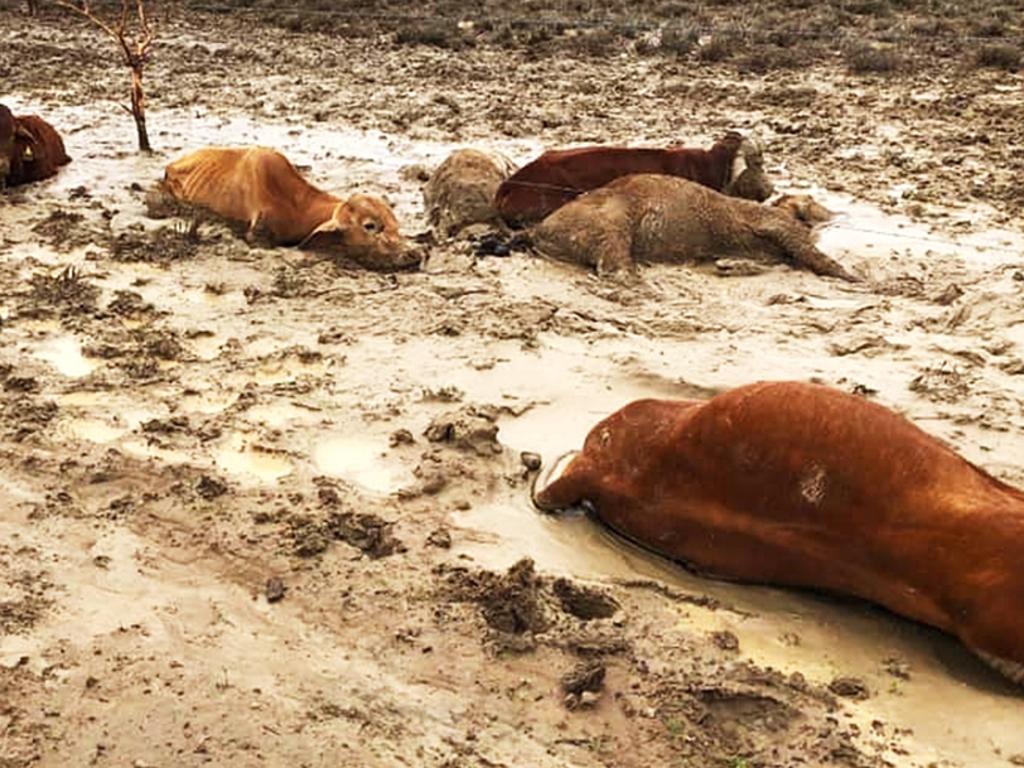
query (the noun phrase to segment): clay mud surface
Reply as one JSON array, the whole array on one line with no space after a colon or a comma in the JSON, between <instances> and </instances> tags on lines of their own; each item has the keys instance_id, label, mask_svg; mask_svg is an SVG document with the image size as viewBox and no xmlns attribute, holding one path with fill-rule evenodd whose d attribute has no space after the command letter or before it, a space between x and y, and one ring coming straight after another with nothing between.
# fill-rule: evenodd
<instances>
[{"instance_id":1,"label":"clay mud surface","mask_svg":"<svg viewBox=\"0 0 1024 768\"><path fill-rule=\"evenodd\" d=\"M120 107L127 79L95 32L50 10L30 20L19 5L0 6L0 102L48 117L62 132L73 161L52 181L0 194L0 767L28 766L653 766L1007 766L1024 764L1024 697L946 636L868 606L821 595L710 581L622 542L586 518L538 516L528 501L533 468L579 446L592 424L636 397L702 397L758 379L798 378L841 387L900 411L1000 478L1024 486L1024 84L1018 69L979 65L982 46L1020 44L1019 8L882 1L838 4L636 4L522 11L531 24L505 23L488 3L377 4L364 20L264 7L217 14L168 8L146 77L153 156L134 152L134 126ZM643 267L639 282L614 282L525 253L480 257L470 240L434 246L423 272L378 275L288 249L251 248L223 224L148 219L143 196L169 160L197 146L259 143L281 149L323 188L385 195L410 237L426 231L421 181L454 147L496 149L520 164L547 146L594 142L707 145L725 129L757 131L779 188L810 193L841 216L819 232L819 247L865 280L853 286L786 267L735 263ZM755 20L776 38L681 37L665 24L690 12L708 25ZM879 40L873 54L801 29Z\"/></svg>"}]
</instances>

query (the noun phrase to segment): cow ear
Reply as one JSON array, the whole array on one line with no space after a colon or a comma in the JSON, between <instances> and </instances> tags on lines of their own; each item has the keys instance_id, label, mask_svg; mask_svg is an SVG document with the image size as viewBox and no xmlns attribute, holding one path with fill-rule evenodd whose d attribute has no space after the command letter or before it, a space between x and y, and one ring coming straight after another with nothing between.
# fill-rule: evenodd
<instances>
[{"instance_id":1,"label":"cow ear","mask_svg":"<svg viewBox=\"0 0 1024 768\"><path fill-rule=\"evenodd\" d=\"M18 123L15 128L15 137L23 139L27 141L33 142L37 141L35 135L26 127L22 124Z\"/></svg>"},{"instance_id":2,"label":"cow ear","mask_svg":"<svg viewBox=\"0 0 1024 768\"><path fill-rule=\"evenodd\" d=\"M344 230L345 226L341 225L332 217L315 228L298 244L297 248L302 248L312 239L317 235L329 232L340 231Z\"/></svg>"},{"instance_id":3,"label":"cow ear","mask_svg":"<svg viewBox=\"0 0 1024 768\"><path fill-rule=\"evenodd\" d=\"M738 152L733 160L727 186L730 186L736 182L743 173L747 170L748 166L747 160L742 151Z\"/></svg>"}]
</instances>

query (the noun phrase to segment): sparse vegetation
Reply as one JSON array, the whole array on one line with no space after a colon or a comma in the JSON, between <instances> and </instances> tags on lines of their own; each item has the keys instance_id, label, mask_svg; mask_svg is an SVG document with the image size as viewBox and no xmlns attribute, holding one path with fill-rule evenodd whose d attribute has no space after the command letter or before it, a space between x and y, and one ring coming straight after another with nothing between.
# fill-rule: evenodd
<instances>
[{"instance_id":1,"label":"sparse vegetation","mask_svg":"<svg viewBox=\"0 0 1024 768\"><path fill-rule=\"evenodd\" d=\"M1007 69L1017 69L1021 63L1021 49L1015 46L1003 43L983 45L977 52L976 59L977 66Z\"/></svg>"},{"instance_id":2,"label":"sparse vegetation","mask_svg":"<svg viewBox=\"0 0 1024 768\"><path fill-rule=\"evenodd\" d=\"M847 66L850 71L857 74L878 73L891 73L901 68L904 63L903 58L895 48L878 46L866 43L856 43L847 48L844 55Z\"/></svg>"},{"instance_id":3,"label":"sparse vegetation","mask_svg":"<svg viewBox=\"0 0 1024 768\"><path fill-rule=\"evenodd\" d=\"M712 37L710 41L700 47L697 52L697 56L700 61L711 63L720 62L732 57L739 47L739 40L735 37L731 35L719 35Z\"/></svg>"}]
</instances>

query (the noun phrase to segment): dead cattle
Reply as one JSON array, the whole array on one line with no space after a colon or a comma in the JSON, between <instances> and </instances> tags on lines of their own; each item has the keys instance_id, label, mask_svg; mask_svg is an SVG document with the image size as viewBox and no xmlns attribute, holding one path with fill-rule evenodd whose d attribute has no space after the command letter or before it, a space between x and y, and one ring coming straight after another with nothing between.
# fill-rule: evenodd
<instances>
[{"instance_id":1,"label":"dead cattle","mask_svg":"<svg viewBox=\"0 0 1024 768\"><path fill-rule=\"evenodd\" d=\"M14 116L6 106L0 104L0 187L21 185L43 180L54 176L60 167L70 162L62 138L52 126L37 115Z\"/></svg>"},{"instance_id":2,"label":"dead cattle","mask_svg":"<svg viewBox=\"0 0 1024 768\"><path fill-rule=\"evenodd\" d=\"M622 176L638 174L661 174L685 178L728 195L763 201L773 193L773 186L764 173L762 148L758 142L735 132L729 132L708 150L682 147L660 148L640 148L593 146L547 152L524 166L501 185L496 195L495 204L505 221L514 226L523 226L540 220L583 193L601 187Z\"/></svg>"},{"instance_id":3,"label":"dead cattle","mask_svg":"<svg viewBox=\"0 0 1024 768\"><path fill-rule=\"evenodd\" d=\"M600 520L628 538L713 576L756 583L811 588L861 598L952 634L998 670L1024 684L1024 493L987 474L894 412L860 398L826 387L792 381L746 385L706 401L639 400L597 423L563 473L536 493L535 503L548 512L586 503Z\"/></svg>"},{"instance_id":4,"label":"dead cattle","mask_svg":"<svg viewBox=\"0 0 1024 768\"><path fill-rule=\"evenodd\" d=\"M850 280L858 279L815 247L804 216L813 218L807 203L811 198L786 198L784 206L768 206L723 195L689 180L662 175L638 175L620 178L561 207L528 233L535 249L544 256L593 267L601 274L634 269L636 262L676 262L732 257L747 258L762 261L790 261L818 274Z\"/></svg>"},{"instance_id":5,"label":"dead cattle","mask_svg":"<svg viewBox=\"0 0 1024 768\"><path fill-rule=\"evenodd\" d=\"M515 168L510 161L502 157L472 149L460 149L448 156L431 175L424 189L424 199L429 222L442 237L455 237L463 228L476 224L500 224L500 218L494 205L495 194L499 186Z\"/></svg>"},{"instance_id":6,"label":"dead cattle","mask_svg":"<svg viewBox=\"0 0 1024 768\"><path fill-rule=\"evenodd\" d=\"M178 201L206 209L228 220L246 225L246 238L265 233L274 244L297 246L349 258L369 268L385 270L413 267L420 262L420 254L400 235L398 224L390 207L380 198L356 193L344 199L320 190L304 179L286 157L271 148L251 147L247 148L208 148L197 151L171 163L166 168L160 191Z\"/></svg>"}]
</instances>

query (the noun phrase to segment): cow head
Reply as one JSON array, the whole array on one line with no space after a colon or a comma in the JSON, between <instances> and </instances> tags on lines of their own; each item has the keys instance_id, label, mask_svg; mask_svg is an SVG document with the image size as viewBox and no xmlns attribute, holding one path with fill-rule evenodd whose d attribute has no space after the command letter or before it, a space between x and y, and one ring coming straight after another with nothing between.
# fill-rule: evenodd
<instances>
[{"instance_id":1,"label":"cow head","mask_svg":"<svg viewBox=\"0 0 1024 768\"><path fill-rule=\"evenodd\" d=\"M832 220L836 214L820 204L808 195L792 195L786 194L775 201L772 205L788 212L797 220L809 227Z\"/></svg>"},{"instance_id":2,"label":"cow head","mask_svg":"<svg viewBox=\"0 0 1024 768\"><path fill-rule=\"evenodd\" d=\"M22 163L34 161L35 157L33 148L38 146L38 139L22 124L17 120L8 108L0 103L0 189L4 188L12 172L16 174Z\"/></svg>"},{"instance_id":3,"label":"cow head","mask_svg":"<svg viewBox=\"0 0 1024 768\"><path fill-rule=\"evenodd\" d=\"M773 194L774 187L765 174L762 145L754 137L744 137L740 141L730 167L726 183L723 191L729 195L762 202Z\"/></svg>"},{"instance_id":4,"label":"cow head","mask_svg":"<svg viewBox=\"0 0 1024 768\"><path fill-rule=\"evenodd\" d=\"M17 129L17 123L11 111L5 106L0 103L0 188L4 187L11 168L11 164L15 150L15 137Z\"/></svg>"},{"instance_id":5,"label":"cow head","mask_svg":"<svg viewBox=\"0 0 1024 768\"><path fill-rule=\"evenodd\" d=\"M360 194L356 194L336 205L331 218L317 227L300 243L299 247L336 253L340 256L349 258L368 268L385 271L413 268L419 266L422 260L422 254L408 243L400 234L397 221L389 205L379 198Z\"/></svg>"}]
</instances>

